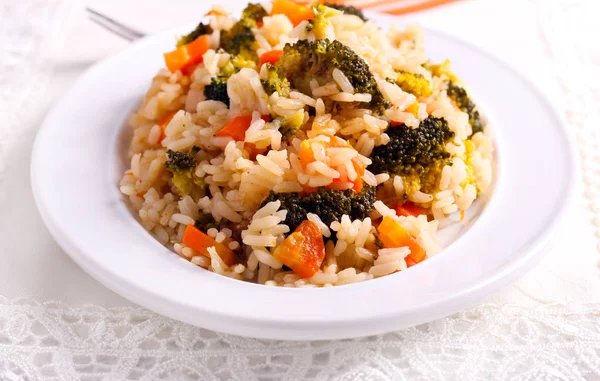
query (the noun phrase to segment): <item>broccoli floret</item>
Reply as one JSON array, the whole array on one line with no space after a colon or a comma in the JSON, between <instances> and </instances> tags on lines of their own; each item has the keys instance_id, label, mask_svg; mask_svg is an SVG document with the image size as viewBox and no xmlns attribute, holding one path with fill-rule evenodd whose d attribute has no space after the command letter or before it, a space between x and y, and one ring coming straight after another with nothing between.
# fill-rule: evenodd
<instances>
[{"instance_id":1,"label":"broccoli floret","mask_svg":"<svg viewBox=\"0 0 600 381\"><path fill-rule=\"evenodd\" d=\"M304 109L300 109L296 113L282 119L279 130L281 133L283 139L287 139L295 135L297 131L302 125L304 121Z\"/></svg>"},{"instance_id":2,"label":"broccoli floret","mask_svg":"<svg viewBox=\"0 0 600 381\"><path fill-rule=\"evenodd\" d=\"M249 27L235 27L239 24L236 24L229 32L221 31L221 43L220 47L225 51L233 56L241 56L241 59L245 60L249 59L255 61L257 60L257 56L255 52L257 45L254 35Z\"/></svg>"},{"instance_id":3,"label":"broccoli floret","mask_svg":"<svg viewBox=\"0 0 600 381\"><path fill-rule=\"evenodd\" d=\"M353 190L342 191L323 188L320 188L315 192L302 196L297 193L277 193L271 192L262 202L261 207L272 201L281 200L281 205L280 209L284 209L288 210L285 222L290 228L290 232L293 232L301 222L307 219L307 213L313 213L318 215L325 224L329 225L334 221L339 221L344 214L348 215L352 220L357 219L363 220L371 214L375 200L375 187L365 185L359 194Z\"/></svg>"},{"instance_id":4,"label":"broccoli floret","mask_svg":"<svg viewBox=\"0 0 600 381\"><path fill-rule=\"evenodd\" d=\"M452 99L461 110L462 111L468 114L470 124L472 128L472 134L483 131L483 124L481 120L479 112L476 109L476 105L472 102L467 93L466 90L456 85L451 81L448 84L447 92L448 96Z\"/></svg>"},{"instance_id":5,"label":"broccoli floret","mask_svg":"<svg viewBox=\"0 0 600 381\"><path fill-rule=\"evenodd\" d=\"M219 229L220 227L219 223L215 220L211 213L200 213L194 224L196 228L197 228L202 231L206 232L208 229L212 228Z\"/></svg>"},{"instance_id":6,"label":"broccoli floret","mask_svg":"<svg viewBox=\"0 0 600 381\"><path fill-rule=\"evenodd\" d=\"M297 193L275 193L271 191L268 196L264 199L259 207L259 209L266 205L267 203L278 200L281 201L280 209L287 209L287 214L284 222L290 229L290 233L294 231L299 226L302 221L306 220L308 211L301 206L302 197Z\"/></svg>"},{"instance_id":7,"label":"broccoli floret","mask_svg":"<svg viewBox=\"0 0 600 381\"><path fill-rule=\"evenodd\" d=\"M365 61L352 50L336 40L331 42L327 39L313 41L301 40L294 44L287 44L284 48L284 53L277 65L281 67L282 73L295 87L304 93L310 93L310 79L316 79L321 85L333 80L332 73L335 67L344 73L358 93L367 93L372 95L372 101L366 106L378 114L382 114L391 105L384 98L378 88L374 77Z\"/></svg>"},{"instance_id":8,"label":"broccoli floret","mask_svg":"<svg viewBox=\"0 0 600 381\"><path fill-rule=\"evenodd\" d=\"M445 144L454 137L454 133L449 130L447 120L430 116L421 122L418 128L412 128L402 125L388 128L385 133L391 138L388 144L375 147L370 157L372 164L367 168L375 174L386 173L402 176L405 183L405 188L408 194L420 189L428 190L435 188L436 180L444 167L449 161L450 155L445 148Z\"/></svg>"},{"instance_id":9,"label":"broccoli floret","mask_svg":"<svg viewBox=\"0 0 600 381\"><path fill-rule=\"evenodd\" d=\"M376 187L367 185L364 185L361 191L358 193L351 191L345 191L345 194L350 198L351 206L351 211L349 215L352 220L358 219L363 220L367 217L369 217L373 209L373 205L376 200Z\"/></svg>"},{"instance_id":10,"label":"broccoli floret","mask_svg":"<svg viewBox=\"0 0 600 381\"><path fill-rule=\"evenodd\" d=\"M260 23L264 17L268 16L267 11L259 4L255 4L249 3L246 8L242 12L242 19L249 19L253 20L257 23Z\"/></svg>"},{"instance_id":11,"label":"broccoli floret","mask_svg":"<svg viewBox=\"0 0 600 381\"><path fill-rule=\"evenodd\" d=\"M457 79L456 75L451 71L451 64L449 60L446 60L440 64L435 64L427 63L423 65L425 68L431 72L433 76L441 77L445 76L452 81L456 81Z\"/></svg>"},{"instance_id":12,"label":"broccoli floret","mask_svg":"<svg viewBox=\"0 0 600 381\"><path fill-rule=\"evenodd\" d=\"M258 60L258 56L256 52L258 44L252 31L252 29L257 27L267 13L263 7L257 4L249 4L246 9L242 12L242 18L228 31L221 31L220 40L220 46L223 50L232 55L232 64L238 70L244 67L248 67L255 68Z\"/></svg>"},{"instance_id":13,"label":"broccoli floret","mask_svg":"<svg viewBox=\"0 0 600 381\"><path fill-rule=\"evenodd\" d=\"M413 94L418 97L426 97L430 96L432 92L430 83L423 75L400 71L396 80L396 84L404 91Z\"/></svg>"},{"instance_id":14,"label":"broccoli floret","mask_svg":"<svg viewBox=\"0 0 600 381\"><path fill-rule=\"evenodd\" d=\"M266 79L261 81L266 93L270 95L276 92L283 97L288 97L290 89L290 83L284 75L283 75L279 66L266 63L265 65L266 75Z\"/></svg>"},{"instance_id":15,"label":"broccoli floret","mask_svg":"<svg viewBox=\"0 0 600 381\"><path fill-rule=\"evenodd\" d=\"M220 77L215 77L217 78L212 78L211 83L205 86L204 90L204 94L206 99L218 101L225 103L229 108L230 104L230 100L227 91L227 80Z\"/></svg>"},{"instance_id":16,"label":"broccoli floret","mask_svg":"<svg viewBox=\"0 0 600 381\"><path fill-rule=\"evenodd\" d=\"M180 194L184 195L188 195L193 191L195 187L204 187L205 185L202 179L197 177L194 173L196 165L197 165L195 155L199 152L200 148L194 145L190 150L183 152L174 151L169 149L167 152L167 156L168 160L165 163L167 170L173 174L172 181Z\"/></svg>"},{"instance_id":17,"label":"broccoli floret","mask_svg":"<svg viewBox=\"0 0 600 381\"><path fill-rule=\"evenodd\" d=\"M194 30L187 35L180 37L177 43L177 47L188 44L195 40L200 36L212 33L212 29L209 25L203 24L201 21Z\"/></svg>"},{"instance_id":18,"label":"broccoli floret","mask_svg":"<svg viewBox=\"0 0 600 381\"><path fill-rule=\"evenodd\" d=\"M306 26L306 31L308 32L312 31L316 39L322 39L326 37L326 29L329 24L328 18L341 14L342 12L336 9L321 4L317 4L314 8L313 6L314 20L309 20Z\"/></svg>"},{"instance_id":19,"label":"broccoli floret","mask_svg":"<svg viewBox=\"0 0 600 381\"><path fill-rule=\"evenodd\" d=\"M368 19L366 18L361 10L357 8L352 6L348 6L326 2L324 5L328 7L336 9L341 11L345 14L350 15L354 15L358 17L364 21L368 21Z\"/></svg>"}]
</instances>

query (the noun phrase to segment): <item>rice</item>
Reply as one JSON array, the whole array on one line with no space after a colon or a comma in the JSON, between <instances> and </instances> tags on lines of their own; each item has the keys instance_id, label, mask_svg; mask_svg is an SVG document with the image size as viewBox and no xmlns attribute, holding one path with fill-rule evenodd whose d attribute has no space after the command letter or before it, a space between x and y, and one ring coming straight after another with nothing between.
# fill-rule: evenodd
<instances>
[{"instance_id":1,"label":"rice","mask_svg":"<svg viewBox=\"0 0 600 381\"><path fill-rule=\"evenodd\" d=\"M401 30L382 31L373 23L336 11L324 21L324 28L307 30L305 20L295 27L285 15L266 16L252 30L256 43L255 57L304 39L335 39L362 57L374 77L370 91L356 81L342 64L313 78L288 78L289 89L283 80L272 89L273 72L268 65L245 61L222 50L221 34L231 30L236 21L224 8L207 18L213 32L207 35L208 46L200 63L183 71L160 70L154 77L140 107L129 118L132 134L129 150L129 165L118 187L142 224L159 242L198 267L232 278L272 286L294 288L330 287L360 282L402 271L415 263L409 247L390 247L379 231L382 221L400 226L417 242L427 258L439 252L438 226L458 221L480 196L488 192L493 180L493 143L488 129L474 133L468 109L460 109L449 91L449 80L456 86L464 86L444 62L434 68L425 54L423 30L413 25ZM414 176L411 171L378 170L371 159L397 137L398 128L418 129L431 117L442 118L453 135L443 143L448 157L432 170ZM308 271L289 258L304 249L309 239L322 244L316 264ZM428 91L422 94L394 80L399 72L415 74ZM188 229L199 229L211 245L201 246L182 240ZM206 86L226 79L221 96L207 95ZM374 202L348 201L362 192L374 195ZM371 106L381 97L388 102L385 111ZM333 217L325 210L347 208ZM312 232L297 227L309 220ZM419 206L417 217L405 211Z\"/></svg>"},{"instance_id":2,"label":"rice","mask_svg":"<svg viewBox=\"0 0 600 381\"><path fill-rule=\"evenodd\" d=\"M354 88L350 81L344 74L341 70L335 68L332 73L333 77L333 78L341 90L342 92L352 94L354 93Z\"/></svg>"}]
</instances>

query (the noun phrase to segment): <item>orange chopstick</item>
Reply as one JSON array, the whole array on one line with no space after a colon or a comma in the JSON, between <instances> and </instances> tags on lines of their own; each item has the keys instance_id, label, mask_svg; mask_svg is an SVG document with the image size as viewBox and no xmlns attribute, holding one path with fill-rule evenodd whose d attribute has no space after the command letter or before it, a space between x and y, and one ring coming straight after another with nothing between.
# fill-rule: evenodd
<instances>
[{"instance_id":1,"label":"orange chopstick","mask_svg":"<svg viewBox=\"0 0 600 381\"><path fill-rule=\"evenodd\" d=\"M420 2L403 5L402 6L401 1L395 0L383 0L385 1L380 3L377 5L390 4L389 9L388 7L380 9L373 9L374 10L378 10L381 12L396 15L401 15L425 10L453 2L457 1L459 0L424 0ZM397 7L392 7L392 3L396 3ZM372 6L368 7L372 8Z\"/></svg>"},{"instance_id":2,"label":"orange chopstick","mask_svg":"<svg viewBox=\"0 0 600 381\"><path fill-rule=\"evenodd\" d=\"M429 9L438 6L454 2L459 0L352 0L348 1L338 0L319 0L319 3L324 3L327 1L335 4L346 5L350 5L360 9L372 9L372 10L395 15L401 15ZM294 0L299 3L308 3L312 0Z\"/></svg>"}]
</instances>

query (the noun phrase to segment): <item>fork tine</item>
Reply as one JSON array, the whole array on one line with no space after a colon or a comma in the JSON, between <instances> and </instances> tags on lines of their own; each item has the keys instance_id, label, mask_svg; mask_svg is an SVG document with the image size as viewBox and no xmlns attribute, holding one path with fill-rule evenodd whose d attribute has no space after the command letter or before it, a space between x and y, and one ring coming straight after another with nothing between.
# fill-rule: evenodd
<instances>
[{"instance_id":1,"label":"fork tine","mask_svg":"<svg viewBox=\"0 0 600 381\"><path fill-rule=\"evenodd\" d=\"M136 40L138 38L136 37L131 35L126 32L125 31L110 25L101 19L100 19L93 17L89 17L90 20L101 27L110 32L126 40L131 42Z\"/></svg>"},{"instance_id":2,"label":"fork tine","mask_svg":"<svg viewBox=\"0 0 600 381\"><path fill-rule=\"evenodd\" d=\"M111 32L116 34L125 39L132 41L141 38L145 36L145 34L139 31L129 27L106 16L86 6L86 11L88 12L90 20L94 22L103 27Z\"/></svg>"}]
</instances>

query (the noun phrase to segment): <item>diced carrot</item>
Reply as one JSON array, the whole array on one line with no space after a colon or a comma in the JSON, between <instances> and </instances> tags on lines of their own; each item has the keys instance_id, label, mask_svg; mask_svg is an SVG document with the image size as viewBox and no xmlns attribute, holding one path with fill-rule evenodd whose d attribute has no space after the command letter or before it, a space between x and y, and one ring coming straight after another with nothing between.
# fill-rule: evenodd
<instances>
[{"instance_id":1,"label":"diced carrot","mask_svg":"<svg viewBox=\"0 0 600 381\"><path fill-rule=\"evenodd\" d=\"M304 196L304 195L316 192L319 189L316 187L311 187L305 184L303 185L302 186L303 190L301 195Z\"/></svg>"},{"instance_id":2,"label":"diced carrot","mask_svg":"<svg viewBox=\"0 0 600 381\"><path fill-rule=\"evenodd\" d=\"M297 229L284 240L273 252L273 256L281 262L292 269L298 275L302 277L311 277L318 271L325 256L325 248L322 234L317 224L309 220L305 220L299 225Z\"/></svg>"},{"instance_id":3,"label":"diced carrot","mask_svg":"<svg viewBox=\"0 0 600 381\"><path fill-rule=\"evenodd\" d=\"M303 167L304 169L309 164L315 161L317 159L315 159L311 144L309 140L303 140L301 144L300 152L299 152L298 156Z\"/></svg>"},{"instance_id":4,"label":"diced carrot","mask_svg":"<svg viewBox=\"0 0 600 381\"><path fill-rule=\"evenodd\" d=\"M167 126L174 116L178 111L174 111L168 113L162 118L157 122L158 125L161 129L161 134L159 138L159 142L163 142L161 141L166 137L165 132L165 130Z\"/></svg>"},{"instance_id":5,"label":"diced carrot","mask_svg":"<svg viewBox=\"0 0 600 381\"><path fill-rule=\"evenodd\" d=\"M260 57L260 61L259 66L260 67L265 63L267 63L274 64L278 62L281 57L284 53L283 50L272 50L262 54Z\"/></svg>"},{"instance_id":6,"label":"diced carrot","mask_svg":"<svg viewBox=\"0 0 600 381\"><path fill-rule=\"evenodd\" d=\"M174 72L178 70L185 71L193 66L202 62L204 53L208 50L209 45L207 34L199 37L195 40L185 45L181 46L175 50L164 54L165 63L168 69L172 72Z\"/></svg>"},{"instance_id":7,"label":"diced carrot","mask_svg":"<svg viewBox=\"0 0 600 381\"><path fill-rule=\"evenodd\" d=\"M256 156L260 154L264 154L269 149L267 148L257 148L255 144L251 143L245 143L245 147L249 154L251 160L256 160Z\"/></svg>"},{"instance_id":8,"label":"diced carrot","mask_svg":"<svg viewBox=\"0 0 600 381\"><path fill-rule=\"evenodd\" d=\"M214 134L218 137L223 137L227 136L232 138L237 141L244 141L245 137L246 130L250 127L252 120L252 116L238 116L230 121L230 122ZM268 123L270 116L264 115L260 117Z\"/></svg>"},{"instance_id":9,"label":"diced carrot","mask_svg":"<svg viewBox=\"0 0 600 381\"><path fill-rule=\"evenodd\" d=\"M420 215L428 215L427 210L416 205L410 202L407 202L402 204L398 203L394 204L393 208L396 212L397 215L402 216L414 216L416 217Z\"/></svg>"},{"instance_id":10,"label":"diced carrot","mask_svg":"<svg viewBox=\"0 0 600 381\"><path fill-rule=\"evenodd\" d=\"M288 17L288 18L295 27L303 21L313 19L314 15L312 8L302 5L290 0L274 0L273 3L270 15L282 14Z\"/></svg>"},{"instance_id":11,"label":"diced carrot","mask_svg":"<svg viewBox=\"0 0 600 381\"><path fill-rule=\"evenodd\" d=\"M252 116L239 116L233 119L221 129L214 134L218 137L223 137L227 136L232 138L237 141L243 141L245 138L245 132L249 127L252 120Z\"/></svg>"},{"instance_id":12,"label":"diced carrot","mask_svg":"<svg viewBox=\"0 0 600 381\"><path fill-rule=\"evenodd\" d=\"M385 215L382 221L377 228L379 238L386 248L408 247L411 252L407 257L416 263L418 263L425 259L426 253L424 249L417 243L416 239L409 234L395 219Z\"/></svg>"},{"instance_id":13,"label":"diced carrot","mask_svg":"<svg viewBox=\"0 0 600 381\"><path fill-rule=\"evenodd\" d=\"M216 240L204 233L193 225L188 225L185 230L182 241L185 245L193 249L203 255L210 258L210 256L207 248L214 247L216 251L223 261L223 262L229 266L234 265L237 261L237 257L235 253L223 244L216 241Z\"/></svg>"},{"instance_id":14,"label":"diced carrot","mask_svg":"<svg viewBox=\"0 0 600 381\"><path fill-rule=\"evenodd\" d=\"M404 112L408 112L413 114L416 117L418 117L419 108L419 104L420 103L416 102L407 107L404 111Z\"/></svg>"},{"instance_id":15,"label":"diced carrot","mask_svg":"<svg viewBox=\"0 0 600 381\"><path fill-rule=\"evenodd\" d=\"M221 16L225 15L224 13L220 12L221 11L215 9L211 9L210 11L205 14L205 16Z\"/></svg>"},{"instance_id":16,"label":"diced carrot","mask_svg":"<svg viewBox=\"0 0 600 381\"><path fill-rule=\"evenodd\" d=\"M365 171L365 167L362 161L353 159L352 161L354 168L357 173L357 177L354 181L354 185L352 189L356 191L356 192L360 192L361 191L363 187L363 183L362 176L364 175Z\"/></svg>"},{"instance_id":17,"label":"diced carrot","mask_svg":"<svg viewBox=\"0 0 600 381\"><path fill-rule=\"evenodd\" d=\"M167 113L163 118L162 118L159 120L157 124L162 128L164 129L172 119L174 116L178 111L178 110Z\"/></svg>"}]
</instances>

